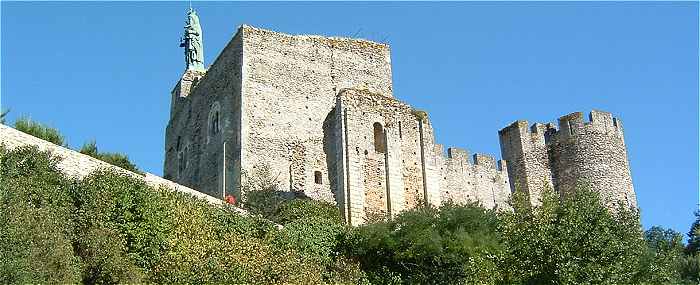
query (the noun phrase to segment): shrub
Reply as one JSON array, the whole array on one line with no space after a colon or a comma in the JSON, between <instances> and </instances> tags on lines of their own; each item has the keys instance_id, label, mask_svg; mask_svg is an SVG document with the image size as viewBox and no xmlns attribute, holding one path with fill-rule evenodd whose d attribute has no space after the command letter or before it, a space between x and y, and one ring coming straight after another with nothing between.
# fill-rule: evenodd
<instances>
[{"instance_id":1,"label":"shrub","mask_svg":"<svg viewBox=\"0 0 700 285\"><path fill-rule=\"evenodd\" d=\"M76 220L78 233L77 247L79 255L87 262L88 269L84 279L100 283L125 282L136 282L145 276L159 259L169 232L165 206L156 191L137 178L109 170L101 170L92 173L81 181L79 192L74 193L74 200L78 208ZM108 241L111 245L108 249L99 245ZM111 256L107 260L102 256Z\"/></svg>"},{"instance_id":2,"label":"shrub","mask_svg":"<svg viewBox=\"0 0 700 285\"><path fill-rule=\"evenodd\" d=\"M76 283L80 281L80 260L73 253L72 243L74 236L72 216L75 210L69 194L74 186L74 182L64 177L56 167L58 160L47 152L41 152L35 147L22 147L9 152L0 146L0 198L2 205L0 212L0 272L0 284L19 283L41 283L49 281L59 283Z\"/></svg>"},{"instance_id":3,"label":"shrub","mask_svg":"<svg viewBox=\"0 0 700 285\"><path fill-rule=\"evenodd\" d=\"M321 283L327 266L316 262L305 253L299 253L296 248L274 239L281 236L274 224L256 217L241 216L226 206L215 206L186 194L163 189L153 189L136 177L107 170L96 171L79 182L66 178L56 169L57 158L34 148L24 148L8 151L0 147L0 195L3 205L0 215L0 283L152 283ZM287 233L292 237L315 238L296 233L291 226Z\"/></svg>"},{"instance_id":4,"label":"shrub","mask_svg":"<svg viewBox=\"0 0 700 285\"><path fill-rule=\"evenodd\" d=\"M65 142L64 137L58 130L54 128L48 127L38 122L33 121L27 117L23 117L15 121L14 125L17 130L21 131L36 137L53 143L57 145L63 146Z\"/></svg>"},{"instance_id":5,"label":"shrub","mask_svg":"<svg viewBox=\"0 0 700 285\"><path fill-rule=\"evenodd\" d=\"M496 258L501 250L497 235L497 217L494 212L485 209L475 204L461 205L447 203L439 208L425 207L405 211L398 215L394 220L361 226L353 230L343 241L342 247L348 255L359 260L371 283L389 284L400 283L432 284L479 283L494 283L498 278Z\"/></svg>"},{"instance_id":6,"label":"shrub","mask_svg":"<svg viewBox=\"0 0 700 285\"><path fill-rule=\"evenodd\" d=\"M340 214L340 211L338 207L327 202L313 200L305 198L298 198L296 199L286 200L280 204L274 216L274 221L283 225L299 220L308 219L318 219L326 221L327 223L340 225L344 224L344 221Z\"/></svg>"},{"instance_id":7,"label":"shrub","mask_svg":"<svg viewBox=\"0 0 700 285\"><path fill-rule=\"evenodd\" d=\"M285 200L284 193L279 190L279 184L278 175L274 175L269 165L257 165L254 169L253 173L242 173L242 179L243 181L241 189L242 197L242 207L246 209L253 215L259 215L270 220L274 220L274 216L279 210L279 208Z\"/></svg>"},{"instance_id":8,"label":"shrub","mask_svg":"<svg viewBox=\"0 0 700 285\"><path fill-rule=\"evenodd\" d=\"M102 152L102 153L98 151L95 140L89 142L84 144L79 151L80 153L88 155L95 158L130 171L137 173L141 173L134 163L133 164L125 154L117 153Z\"/></svg>"}]
</instances>

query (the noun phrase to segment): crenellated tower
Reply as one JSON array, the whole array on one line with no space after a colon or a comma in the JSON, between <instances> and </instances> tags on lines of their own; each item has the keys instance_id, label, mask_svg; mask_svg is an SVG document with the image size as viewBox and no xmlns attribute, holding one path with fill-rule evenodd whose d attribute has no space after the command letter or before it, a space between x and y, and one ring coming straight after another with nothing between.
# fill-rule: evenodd
<instances>
[{"instance_id":1,"label":"crenellated tower","mask_svg":"<svg viewBox=\"0 0 700 285\"><path fill-rule=\"evenodd\" d=\"M553 136L549 148L552 171L555 187L563 197L575 191L579 187L587 187L599 193L606 204L610 206L618 201L630 206L636 206L636 197L633 187L621 121L607 112L593 111L589 113L588 121L584 121L583 113L577 112L559 118L559 130Z\"/></svg>"},{"instance_id":2,"label":"crenellated tower","mask_svg":"<svg viewBox=\"0 0 700 285\"><path fill-rule=\"evenodd\" d=\"M528 196L533 205L538 205L541 191L546 188L553 188L553 180L549 158L547 145L548 139L556 130L552 124L543 124L537 123L528 128L528 121L520 120L513 123L509 126L499 131L499 135L502 157L508 162L507 167L509 176L511 191L524 191Z\"/></svg>"},{"instance_id":3,"label":"crenellated tower","mask_svg":"<svg viewBox=\"0 0 700 285\"><path fill-rule=\"evenodd\" d=\"M540 191L546 187L550 187L555 190L563 197L569 195L577 189L585 187L598 192L606 205L612 206L618 202L636 208L636 198L631 179L630 169L621 121L606 111L590 111L588 121L584 120L583 113L577 112L558 118L558 130L552 123L544 124L533 124L529 129L527 121L518 121L499 131L502 155L508 162L508 168L512 191L524 191L528 193L532 204L537 206L540 196Z\"/></svg>"}]
</instances>

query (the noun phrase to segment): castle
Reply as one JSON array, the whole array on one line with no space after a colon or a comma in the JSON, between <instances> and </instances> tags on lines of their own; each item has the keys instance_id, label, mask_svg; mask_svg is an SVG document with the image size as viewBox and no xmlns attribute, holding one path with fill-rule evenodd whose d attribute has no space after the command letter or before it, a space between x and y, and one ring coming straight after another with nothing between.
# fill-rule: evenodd
<instances>
[{"instance_id":1,"label":"castle","mask_svg":"<svg viewBox=\"0 0 700 285\"><path fill-rule=\"evenodd\" d=\"M202 52L202 32L196 13L190 9L182 44L185 49L186 70L172 91L170 118L166 131L164 177L215 197L233 195L240 198L247 173L254 173L256 168L268 167L277 175L283 190L337 204L349 224L358 225L375 216L391 216L424 202L436 205L448 200L456 202L476 201L488 208L506 209L512 191L525 191L535 205L543 188L549 187L564 196L577 187L588 187L600 193L607 204L622 202L632 207L636 206L621 122L606 112L592 111L587 121L580 112L560 117L558 127L553 124L535 124L530 127L526 121L518 121L499 131L503 161L482 153L471 156L467 150L451 147L446 150L435 142L433 127L426 113L396 99L393 94L389 45L358 39L284 34L243 25L209 68L204 68Z\"/></svg>"}]
</instances>

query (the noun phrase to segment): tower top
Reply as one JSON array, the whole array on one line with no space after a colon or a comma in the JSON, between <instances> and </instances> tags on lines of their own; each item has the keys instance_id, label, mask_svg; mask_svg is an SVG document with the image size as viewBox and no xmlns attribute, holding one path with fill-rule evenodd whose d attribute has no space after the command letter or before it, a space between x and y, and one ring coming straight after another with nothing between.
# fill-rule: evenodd
<instances>
[{"instance_id":1,"label":"tower top","mask_svg":"<svg viewBox=\"0 0 700 285\"><path fill-rule=\"evenodd\" d=\"M181 39L180 47L184 47L186 70L193 70L204 71L202 31L198 16L195 10L190 7L187 14L187 19L185 23L183 36Z\"/></svg>"}]
</instances>

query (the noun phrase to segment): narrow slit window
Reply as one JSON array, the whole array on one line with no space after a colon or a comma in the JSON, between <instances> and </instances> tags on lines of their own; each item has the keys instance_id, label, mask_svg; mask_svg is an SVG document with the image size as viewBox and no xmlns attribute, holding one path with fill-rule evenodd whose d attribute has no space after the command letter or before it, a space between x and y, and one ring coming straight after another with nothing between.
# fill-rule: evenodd
<instances>
[{"instance_id":1,"label":"narrow slit window","mask_svg":"<svg viewBox=\"0 0 700 285\"><path fill-rule=\"evenodd\" d=\"M381 124L377 122L373 124L374 134L374 143L375 151L381 153L385 153L385 137L384 130Z\"/></svg>"},{"instance_id":2,"label":"narrow slit window","mask_svg":"<svg viewBox=\"0 0 700 285\"><path fill-rule=\"evenodd\" d=\"M214 114L214 115L212 123L212 132L213 134L217 134L219 131L219 113L217 110Z\"/></svg>"},{"instance_id":3,"label":"narrow slit window","mask_svg":"<svg viewBox=\"0 0 700 285\"><path fill-rule=\"evenodd\" d=\"M322 184L323 180L322 182L322 173L319 171L315 171L314 174L314 178L315 184Z\"/></svg>"}]
</instances>

